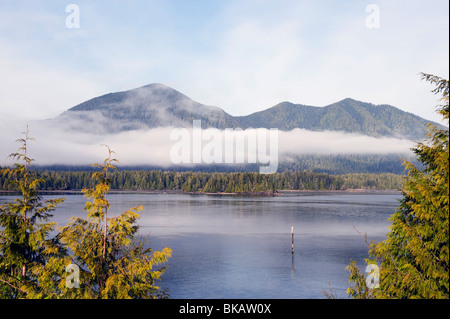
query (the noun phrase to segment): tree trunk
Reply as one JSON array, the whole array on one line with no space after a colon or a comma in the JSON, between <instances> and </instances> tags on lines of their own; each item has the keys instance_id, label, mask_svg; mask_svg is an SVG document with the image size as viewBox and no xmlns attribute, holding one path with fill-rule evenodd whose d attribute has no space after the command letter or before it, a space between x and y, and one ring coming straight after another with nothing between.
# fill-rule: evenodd
<instances>
[{"instance_id":1,"label":"tree trunk","mask_svg":"<svg viewBox=\"0 0 450 319\"><path fill-rule=\"evenodd\" d=\"M105 207L104 221L103 240L103 248L102 259L105 260L106 252L106 246L107 228L107 208Z\"/></svg>"}]
</instances>

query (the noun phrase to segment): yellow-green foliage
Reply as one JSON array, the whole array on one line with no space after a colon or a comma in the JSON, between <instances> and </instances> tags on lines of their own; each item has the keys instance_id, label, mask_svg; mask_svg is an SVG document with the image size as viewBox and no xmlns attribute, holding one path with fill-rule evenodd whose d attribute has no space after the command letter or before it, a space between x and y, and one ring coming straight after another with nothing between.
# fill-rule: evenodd
<instances>
[{"instance_id":1,"label":"yellow-green foliage","mask_svg":"<svg viewBox=\"0 0 450 319\"><path fill-rule=\"evenodd\" d=\"M417 145L413 150L418 157L419 161L426 165L422 171L409 162L405 163L408 173L406 182L402 190L403 196L399 207L390 219L392 223L387 239L379 243L371 243L369 252L375 259L369 262L377 262L380 266L380 287L371 291L371 296L378 298L449 298L449 151L448 147L449 139L449 130L441 130L429 124L429 133L426 141ZM436 85L435 93L442 93L444 105L438 106L438 112L448 122L449 114L448 92L449 88L448 81L429 74L422 74L423 78ZM349 295L356 298L368 296L367 291L358 286L362 275L355 269L356 265L352 262L347 269L350 273L350 279L354 285L348 289Z\"/></svg>"},{"instance_id":2,"label":"yellow-green foliage","mask_svg":"<svg viewBox=\"0 0 450 319\"><path fill-rule=\"evenodd\" d=\"M165 248L160 252L154 252L149 248L145 248L145 239L138 240L136 236L138 229L136 221L139 217L138 212L142 210L142 206L134 207L115 217L108 217L108 211L110 205L106 197L109 191L108 169L115 169L112 163L118 161L111 157L114 153L108 148L109 156L103 164L94 164L103 170L92 175L97 181L96 187L82 190L86 197L91 200L86 203L85 208L87 219L75 218L61 230L60 239L73 253L72 259L80 268L80 288L70 292L83 297L96 298L156 298L165 296L155 284L155 280L160 279L165 269L164 267L154 270L154 267L167 261L171 256L170 248Z\"/></svg>"},{"instance_id":3,"label":"yellow-green foliage","mask_svg":"<svg viewBox=\"0 0 450 319\"><path fill-rule=\"evenodd\" d=\"M42 180L31 177L28 168L33 160L27 154L27 143L32 140L27 127L25 138L16 140L20 143L19 151L9 156L24 163L16 163L13 168L1 169L0 174L8 176L15 185L16 189L20 192L20 196L11 202L0 205L0 298L25 298L31 295L39 295L39 270L47 264L49 260L60 254L60 248L57 241L47 238L49 233L54 230L56 224L48 221L52 216L51 212L59 204L63 202L64 198L43 201L39 195L37 189Z\"/></svg>"},{"instance_id":4,"label":"yellow-green foliage","mask_svg":"<svg viewBox=\"0 0 450 319\"><path fill-rule=\"evenodd\" d=\"M166 267L155 268L168 261L172 253L169 248L154 252L146 246L146 240L137 238L138 227L136 223L143 206L134 207L115 217L108 217L109 203L107 199L109 188L108 170L116 168L111 164L118 161L112 158L113 152L108 148L109 155L103 164L94 164L102 170L94 173L92 177L96 182L95 187L82 190L84 194L89 200L84 207L88 218L72 218L68 225L60 228L60 232L55 237L48 239L49 233L55 229L56 224L48 221L52 215L50 213L57 205L63 202L64 198L42 201L36 188L43 180L35 179L28 173L28 167L32 160L26 155L27 143L30 139L27 130L25 139L18 140L22 145L18 152L10 156L25 161L24 165L18 164L12 169L4 169L0 172L12 179L21 193L21 197L0 206L0 298L156 298L167 297L166 293L155 285L155 281L160 279ZM72 275L65 269L69 265L75 265L79 271L79 287L69 287L65 281Z\"/></svg>"}]
</instances>

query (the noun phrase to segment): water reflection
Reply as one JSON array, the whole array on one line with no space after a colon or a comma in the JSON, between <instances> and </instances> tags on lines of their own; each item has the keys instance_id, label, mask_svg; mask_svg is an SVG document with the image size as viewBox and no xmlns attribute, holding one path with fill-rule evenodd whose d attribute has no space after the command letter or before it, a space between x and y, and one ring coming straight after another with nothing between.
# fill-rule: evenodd
<instances>
[{"instance_id":1,"label":"water reflection","mask_svg":"<svg viewBox=\"0 0 450 319\"><path fill-rule=\"evenodd\" d=\"M291 266L291 277L294 278L295 274L294 258L294 253L292 253Z\"/></svg>"},{"instance_id":2,"label":"water reflection","mask_svg":"<svg viewBox=\"0 0 450 319\"><path fill-rule=\"evenodd\" d=\"M150 246L157 251L166 246L173 250L173 256L168 264L169 268L160 285L169 289L172 298L325 298L321 291L328 288L329 282L339 298L344 298L348 282L348 276L345 269L351 258L360 261L367 257L367 245L354 228L363 233L367 233L369 239L382 240L388 229L388 217L395 211L400 195L386 194L312 193L289 193L274 197L249 197L170 194L110 194L109 199L111 206L110 215L120 214L129 208L138 205L144 206L139 222L141 235L150 235ZM67 223L72 216L85 217L83 195L63 195L68 199L54 211L54 220L61 226ZM295 248L292 254L290 227L295 224ZM11 200L12 196L0 196L0 201ZM46 195L43 199L56 198L61 195Z\"/></svg>"}]
</instances>

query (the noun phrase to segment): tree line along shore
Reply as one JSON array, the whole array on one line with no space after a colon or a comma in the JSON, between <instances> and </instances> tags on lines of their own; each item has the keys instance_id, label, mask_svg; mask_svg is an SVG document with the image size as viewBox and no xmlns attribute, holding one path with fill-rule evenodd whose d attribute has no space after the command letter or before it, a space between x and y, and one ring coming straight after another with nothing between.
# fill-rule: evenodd
<instances>
[{"instance_id":1,"label":"tree line along shore","mask_svg":"<svg viewBox=\"0 0 450 319\"><path fill-rule=\"evenodd\" d=\"M109 177L112 190L178 191L192 193L209 193L256 194L273 193L279 191L323 191L346 190L400 190L406 176L387 173L374 174L368 173L356 173L341 175L335 175L306 171L288 171L271 174L263 174L248 172L233 172L229 173L215 172L199 172L189 171L185 172L154 170L121 170L112 172ZM40 187L41 190L51 190L60 191L79 190L93 186L94 182L91 177L94 170L78 171L58 171L37 169L29 172L37 178L44 180ZM14 176L2 175L0 179L0 191L15 191Z\"/></svg>"}]
</instances>

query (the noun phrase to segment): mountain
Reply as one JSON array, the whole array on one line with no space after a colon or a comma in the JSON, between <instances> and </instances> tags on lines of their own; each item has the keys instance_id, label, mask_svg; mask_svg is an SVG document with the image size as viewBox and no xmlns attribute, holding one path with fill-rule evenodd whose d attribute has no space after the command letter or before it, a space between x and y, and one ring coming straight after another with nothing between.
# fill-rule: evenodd
<instances>
[{"instance_id":1,"label":"mountain","mask_svg":"<svg viewBox=\"0 0 450 319\"><path fill-rule=\"evenodd\" d=\"M266 110L236 118L249 127L275 128L286 131L296 128L301 128L314 131L343 131L377 137L390 137L405 138L413 140L422 140L426 132L426 126L430 121L424 119L411 113L405 112L399 109L389 105L375 105L347 98L336 103L323 107L315 107L287 102L283 102ZM442 127L440 124L434 123L432 124Z\"/></svg>"},{"instance_id":2,"label":"mountain","mask_svg":"<svg viewBox=\"0 0 450 319\"><path fill-rule=\"evenodd\" d=\"M192 127L192 120L202 120L202 127L215 127L221 129L229 127L239 127L240 123L236 119L219 108L214 106L207 106L194 101L181 93L165 85L157 83L122 92L111 93L91 99L73 107L63 113L54 120L68 129L85 131L98 134L113 133L130 130L172 126L177 127Z\"/></svg>"},{"instance_id":3,"label":"mountain","mask_svg":"<svg viewBox=\"0 0 450 319\"><path fill-rule=\"evenodd\" d=\"M61 138L73 138L75 149L81 152L78 157L83 158L90 150L84 148L84 144L99 144L114 136L108 134L136 130L143 130L162 127L182 127L191 128L194 120L201 120L203 128L211 127L220 129L275 128L286 132L298 128L313 131L336 131L354 133L375 137L393 137L418 141L424 139L429 121L389 105L378 105L357 101L349 98L326 106L320 107L283 102L265 110L244 116L235 117L214 106L208 106L194 101L185 95L163 84L154 83L127 91L110 93L93 98L71 108L54 118L38 124L48 128L56 128L57 130L43 130L55 135L67 131L69 135L61 134ZM291 170L307 170L337 174L366 172L379 173L383 172L399 174L405 173L401 163L405 152L399 149L397 155L391 152L380 154L356 154L351 153L336 154L336 149L330 153L298 153L297 132L293 132L280 143L289 148L292 142L293 153L285 149L280 152L278 171ZM189 163L184 166L169 165L170 168L207 171L258 171L261 166L252 163L236 164L200 164L194 167ZM141 134L131 135L135 140L126 141L126 146L140 148ZM158 156L164 156L158 149L151 149L158 155L156 162L161 161ZM162 165L148 163L143 159L142 167ZM358 150L360 145L352 145L347 149ZM383 144L382 148L387 147L386 140L380 140ZM441 125L434 123L438 127L445 128ZM305 133L306 139L311 133ZM77 133L90 133L85 135Z\"/></svg>"},{"instance_id":4,"label":"mountain","mask_svg":"<svg viewBox=\"0 0 450 319\"><path fill-rule=\"evenodd\" d=\"M165 85L157 83L126 91L106 94L89 100L71 108L56 118L50 121L55 125L59 125L67 129L99 134L114 133L131 130L173 126L174 127L192 127L192 120L202 120L202 128L211 127L220 129L231 128L275 128L286 131L298 128L316 131L340 131L360 134L377 137L392 137L422 140L426 132L426 125L429 121L389 105L376 105L358 101L348 98L327 106L319 107L283 102L268 109L245 116L234 117L217 107L204 105L193 100L179 92ZM442 128L439 124L433 123Z\"/></svg>"}]
</instances>

